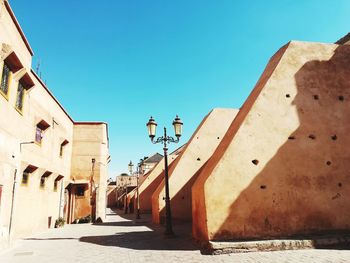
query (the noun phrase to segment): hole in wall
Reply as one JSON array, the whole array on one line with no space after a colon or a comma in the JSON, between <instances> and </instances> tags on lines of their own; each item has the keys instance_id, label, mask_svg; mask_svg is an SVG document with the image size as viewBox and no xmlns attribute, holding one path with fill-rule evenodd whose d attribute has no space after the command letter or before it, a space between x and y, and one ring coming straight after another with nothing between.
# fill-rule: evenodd
<instances>
[{"instance_id":1,"label":"hole in wall","mask_svg":"<svg viewBox=\"0 0 350 263\"><path fill-rule=\"evenodd\" d=\"M340 181L338 184L339 187L342 187L342 183Z\"/></svg>"},{"instance_id":2,"label":"hole in wall","mask_svg":"<svg viewBox=\"0 0 350 263\"><path fill-rule=\"evenodd\" d=\"M329 166L332 164L331 161L327 161L326 164Z\"/></svg>"},{"instance_id":3,"label":"hole in wall","mask_svg":"<svg viewBox=\"0 0 350 263\"><path fill-rule=\"evenodd\" d=\"M220 137L217 137L217 139L220 139Z\"/></svg>"},{"instance_id":4,"label":"hole in wall","mask_svg":"<svg viewBox=\"0 0 350 263\"><path fill-rule=\"evenodd\" d=\"M291 140L295 140L296 139L295 136L289 136L288 139Z\"/></svg>"},{"instance_id":5,"label":"hole in wall","mask_svg":"<svg viewBox=\"0 0 350 263\"><path fill-rule=\"evenodd\" d=\"M337 140L337 135L332 135L331 138L333 140Z\"/></svg>"},{"instance_id":6,"label":"hole in wall","mask_svg":"<svg viewBox=\"0 0 350 263\"><path fill-rule=\"evenodd\" d=\"M266 185L262 185L261 184L260 189L266 189Z\"/></svg>"},{"instance_id":7,"label":"hole in wall","mask_svg":"<svg viewBox=\"0 0 350 263\"><path fill-rule=\"evenodd\" d=\"M316 138L316 136L312 134L311 133L308 137L313 140L317 139Z\"/></svg>"},{"instance_id":8,"label":"hole in wall","mask_svg":"<svg viewBox=\"0 0 350 263\"><path fill-rule=\"evenodd\" d=\"M285 94L286 98L290 98L290 94L286 94L286 96Z\"/></svg>"},{"instance_id":9,"label":"hole in wall","mask_svg":"<svg viewBox=\"0 0 350 263\"><path fill-rule=\"evenodd\" d=\"M317 95L313 95L313 97L315 100L319 100L319 96Z\"/></svg>"},{"instance_id":10,"label":"hole in wall","mask_svg":"<svg viewBox=\"0 0 350 263\"><path fill-rule=\"evenodd\" d=\"M260 160L255 159L253 161L252 159L252 163L255 165L258 165L259 161Z\"/></svg>"},{"instance_id":11,"label":"hole in wall","mask_svg":"<svg viewBox=\"0 0 350 263\"><path fill-rule=\"evenodd\" d=\"M198 161L202 160L198 157L197 160Z\"/></svg>"},{"instance_id":12,"label":"hole in wall","mask_svg":"<svg viewBox=\"0 0 350 263\"><path fill-rule=\"evenodd\" d=\"M339 97L338 95L338 98L340 101L344 101L344 96L340 95Z\"/></svg>"}]
</instances>

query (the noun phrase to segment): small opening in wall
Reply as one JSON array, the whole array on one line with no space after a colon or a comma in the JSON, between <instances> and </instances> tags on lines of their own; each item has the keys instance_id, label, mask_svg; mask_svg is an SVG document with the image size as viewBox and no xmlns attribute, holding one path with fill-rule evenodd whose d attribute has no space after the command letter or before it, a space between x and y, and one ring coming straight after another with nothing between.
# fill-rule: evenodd
<instances>
[{"instance_id":1,"label":"small opening in wall","mask_svg":"<svg viewBox=\"0 0 350 263\"><path fill-rule=\"evenodd\" d=\"M261 184L260 189L266 189L266 185L262 185Z\"/></svg>"},{"instance_id":2,"label":"small opening in wall","mask_svg":"<svg viewBox=\"0 0 350 263\"><path fill-rule=\"evenodd\" d=\"M338 184L339 187L342 187L342 183L340 181Z\"/></svg>"},{"instance_id":3,"label":"small opening in wall","mask_svg":"<svg viewBox=\"0 0 350 263\"><path fill-rule=\"evenodd\" d=\"M317 95L313 95L313 97L315 100L319 100L319 96Z\"/></svg>"},{"instance_id":4,"label":"small opening in wall","mask_svg":"<svg viewBox=\"0 0 350 263\"><path fill-rule=\"evenodd\" d=\"M253 161L252 159L252 163L255 165L258 165L259 161L260 160L255 159Z\"/></svg>"},{"instance_id":5,"label":"small opening in wall","mask_svg":"<svg viewBox=\"0 0 350 263\"><path fill-rule=\"evenodd\" d=\"M198 157L197 160L198 161L202 160Z\"/></svg>"},{"instance_id":6,"label":"small opening in wall","mask_svg":"<svg viewBox=\"0 0 350 263\"><path fill-rule=\"evenodd\" d=\"M289 136L288 139L291 140L295 140L296 139L295 136Z\"/></svg>"},{"instance_id":7,"label":"small opening in wall","mask_svg":"<svg viewBox=\"0 0 350 263\"><path fill-rule=\"evenodd\" d=\"M290 94L286 94L286 98L290 98Z\"/></svg>"},{"instance_id":8,"label":"small opening in wall","mask_svg":"<svg viewBox=\"0 0 350 263\"><path fill-rule=\"evenodd\" d=\"M327 161L326 163L329 167L331 165L331 161Z\"/></svg>"},{"instance_id":9,"label":"small opening in wall","mask_svg":"<svg viewBox=\"0 0 350 263\"><path fill-rule=\"evenodd\" d=\"M340 101L344 101L344 96L340 95L339 97L338 95L338 98Z\"/></svg>"},{"instance_id":10,"label":"small opening in wall","mask_svg":"<svg viewBox=\"0 0 350 263\"><path fill-rule=\"evenodd\" d=\"M312 134L311 133L308 137L313 140L317 139L316 138L316 136Z\"/></svg>"},{"instance_id":11,"label":"small opening in wall","mask_svg":"<svg viewBox=\"0 0 350 263\"><path fill-rule=\"evenodd\" d=\"M220 139L220 137L217 137L217 139Z\"/></svg>"},{"instance_id":12,"label":"small opening in wall","mask_svg":"<svg viewBox=\"0 0 350 263\"><path fill-rule=\"evenodd\" d=\"M337 135L334 135L332 136L331 137L332 140L337 140Z\"/></svg>"}]
</instances>

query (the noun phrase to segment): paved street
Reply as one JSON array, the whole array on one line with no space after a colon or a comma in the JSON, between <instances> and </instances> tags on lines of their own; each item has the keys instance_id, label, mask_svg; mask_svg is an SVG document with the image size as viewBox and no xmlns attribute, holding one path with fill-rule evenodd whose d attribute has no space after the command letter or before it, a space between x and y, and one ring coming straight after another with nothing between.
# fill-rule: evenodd
<instances>
[{"instance_id":1,"label":"paved street","mask_svg":"<svg viewBox=\"0 0 350 263\"><path fill-rule=\"evenodd\" d=\"M111 212L108 216L108 222L100 225L83 224L77 225L67 225L61 229L52 229L47 232L17 242L13 249L0 253L0 263L22 262L31 263L48 262L52 263L59 262L170 262L292 262L350 262L350 250L309 250L269 252L264 252L223 255L202 255L198 249L191 243L190 230L182 226L174 229L177 234L177 238L165 239L162 234L164 228L140 222L136 224L128 217L120 216Z\"/></svg>"}]
</instances>

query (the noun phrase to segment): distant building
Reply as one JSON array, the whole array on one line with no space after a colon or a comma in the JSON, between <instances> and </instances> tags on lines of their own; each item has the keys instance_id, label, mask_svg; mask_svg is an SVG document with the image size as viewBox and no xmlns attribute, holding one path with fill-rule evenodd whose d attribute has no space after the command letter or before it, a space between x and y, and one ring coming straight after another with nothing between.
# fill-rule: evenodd
<instances>
[{"instance_id":1,"label":"distant building","mask_svg":"<svg viewBox=\"0 0 350 263\"><path fill-rule=\"evenodd\" d=\"M144 157L144 159L141 166L141 173L144 174L145 174L151 170L163 159L163 155L159 154L160 153L155 153L155 154L149 157Z\"/></svg>"},{"instance_id":2,"label":"distant building","mask_svg":"<svg viewBox=\"0 0 350 263\"><path fill-rule=\"evenodd\" d=\"M116 200L117 194L116 181L108 180L107 189L107 207L112 208L116 207L117 203L117 198Z\"/></svg>"},{"instance_id":3,"label":"distant building","mask_svg":"<svg viewBox=\"0 0 350 263\"><path fill-rule=\"evenodd\" d=\"M136 188L137 184L137 176L135 175L129 175L125 173L122 173L122 174L116 177L116 193L117 207L120 208L124 207L126 202L126 194Z\"/></svg>"},{"instance_id":4,"label":"distant building","mask_svg":"<svg viewBox=\"0 0 350 263\"><path fill-rule=\"evenodd\" d=\"M57 218L64 216L69 223L78 218L93 214L104 219L105 215L107 168L109 160L107 123L98 122L75 122L66 111L31 67L33 52L7 0L0 0L0 132L0 242L7 240L10 233L12 238L23 237L42 230L53 227Z\"/></svg>"},{"instance_id":5,"label":"distant building","mask_svg":"<svg viewBox=\"0 0 350 263\"><path fill-rule=\"evenodd\" d=\"M135 175L129 175L125 173L122 174L116 177L116 187L118 188L122 188L127 186L128 187L136 187L137 185L137 176Z\"/></svg>"}]
</instances>

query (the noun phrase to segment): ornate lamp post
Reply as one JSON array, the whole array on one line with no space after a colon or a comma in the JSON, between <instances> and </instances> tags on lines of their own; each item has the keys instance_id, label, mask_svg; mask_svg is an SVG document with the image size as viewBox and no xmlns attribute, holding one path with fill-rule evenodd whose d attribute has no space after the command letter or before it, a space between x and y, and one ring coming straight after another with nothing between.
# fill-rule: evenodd
<instances>
[{"instance_id":1,"label":"ornate lamp post","mask_svg":"<svg viewBox=\"0 0 350 263\"><path fill-rule=\"evenodd\" d=\"M136 219L141 219L140 214L140 206L139 189L139 178L140 174L143 174L142 170L141 166L142 168L143 163L143 159L141 159L139 164L138 165L137 170L138 168L137 173L137 206Z\"/></svg>"},{"instance_id":2,"label":"ornate lamp post","mask_svg":"<svg viewBox=\"0 0 350 263\"><path fill-rule=\"evenodd\" d=\"M172 228L171 208L170 203L169 188L168 167L167 150L168 152L167 144L172 143L178 143L182 133L182 129L183 123L177 115L172 124L173 124L176 138L175 140L173 137L167 135L166 128L164 126L164 135L154 140L156 134L156 130L157 124L153 118L153 117L150 118L147 124L148 131L151 142L155 144L158 143L163 143L164 156L165 166L165 194L166 222L166 229L165 234L169 236L174 235Z\"/></svg>"},{"instance_id":3,"label":"ornate lamp post","mask_svg":"<svg viewBox=\"0 0 350 263\"><path fill-rule=\"evenodd\" d=\"M92 164L90 180L90 196L91 214L91 218L93 222L95 221L96 213L96 187L94 179L94 174L96 159L94 158L91 159Z\"/></svg>"},{"instance_id":4,"label":"ornate lamp post","mask_svg":"<svg viewBox=\"0 0 350 263\"><path fill-rule=\"evenodd\" d=\"M128 213L127 200L127 196L128 192L127 189L128 185L126 181L125 186L125 212L123 213L127 214ZM130 173L130 176L132 176L133 170L134 163L133 165L132 161L130 161L128 165L128 169Z\"/></svg>"}]
</instances>

